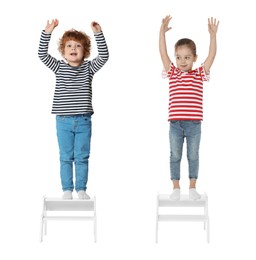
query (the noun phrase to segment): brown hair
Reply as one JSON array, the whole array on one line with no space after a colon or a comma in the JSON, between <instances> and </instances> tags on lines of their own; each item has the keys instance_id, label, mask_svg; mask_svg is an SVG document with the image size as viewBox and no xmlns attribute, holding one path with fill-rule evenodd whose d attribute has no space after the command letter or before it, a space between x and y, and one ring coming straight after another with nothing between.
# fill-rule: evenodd
<instances>
[{"instance_id":1,"label":"brown hair","mask_svg":"<svg viewBox=\"0 0 256 260\"><path fill-rule=\"evenodd\" d=\"M84 54L83 59L87 58L90 56L91 44L90 37L86 34L83 32L72 29L67 31L63 34L62 38L59 39L58 49L62 55L63 57L64 55L64 51L65 45L67 41L73 40L82 44L84 50Z\"/></svg>"},{"instance_id":2,"label":"brown hair","mask_svg":"<svg viewBox=\"0 0 256 260\"><path fill-rule=\"evenodd\" d=\"M185 38L181 38L183 39L178 40L175 45L175 51L176 51L178 47L185 45L189 48L190 48L192 52L195 57L197 56L196 51L196 44L191 39Z\"/></svg>"}]
</instances>

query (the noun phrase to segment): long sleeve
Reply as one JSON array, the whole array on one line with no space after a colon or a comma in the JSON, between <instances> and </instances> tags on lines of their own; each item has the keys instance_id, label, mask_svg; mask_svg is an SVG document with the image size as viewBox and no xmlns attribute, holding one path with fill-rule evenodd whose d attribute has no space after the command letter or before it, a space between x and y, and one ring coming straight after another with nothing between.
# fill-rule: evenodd
<instances>
[{"instance_id":1,"label":"long sleeve","mask_svg":"<svg viewBox=\"0 0 256 260\"><path fill-rule=\"evenodd\" d=\"M49 68L56 73L59 67L59 61L55 58L51 56L48 52L49 43L51 38L51 34L49 34L44 31L42 31L39 44L38 55L41 61Z\"/></svg>"},{"instance_id":2,"label":"long sleeve","mask_svg":"<svg viewBox=\"0 0 256 260\"><path fill-rule=\"evenodd\" d=\"M99 69L103 67L103 66L107 61L109 57L108 47L107 46L105 38L103 32L98 32L100 33L95 34L95 38L97 46L98 52L98 56L91 61L91 69L93 73L96 73Z\"/></svg>"}]
</instances>

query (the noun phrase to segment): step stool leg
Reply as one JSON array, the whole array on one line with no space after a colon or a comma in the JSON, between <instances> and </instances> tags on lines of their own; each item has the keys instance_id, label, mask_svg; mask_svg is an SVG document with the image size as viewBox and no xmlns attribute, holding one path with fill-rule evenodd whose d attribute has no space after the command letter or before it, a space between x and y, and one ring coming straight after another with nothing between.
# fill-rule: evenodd
<instances>
[{"instance_id":1,"label":"step stool leg","mask_svg":"<svg viewBox=\"0 0 256 260\"><path fill-rule=\"evenodd\" d=\"M44 218L46 210L45 203L45 195L43 198L43 206L41 218L41 222L40 233L40 242L44 241L43 240L43 231L44 225L45 221L44 223Z\"/></svg>"},{"instance_id":2,"label":"step stool leg","mask_svg":"<svg viewBox=\"0 0 256 260\"><path fill-rule=\"evenodd\" d=\"M40 230L40 242L43 242L43 216L41 216Z\"/></svg>"},{"instance_id":3,"label":"step stool leg","mask_svg":"<svg viewBox=\"0 0 256 260\"><path fill-rule=\"evenodd\" d=\"M204 216L208 217L206 216L208 216L207 203L204 208ZM204 230L206 230L207 226L206 228L207 225L207 221L209 220L204 220Z\"/></svg>"},{"instance_id":4,"label":"step stool leg","mask_svg":"<svg viewBox=\"0 0 256 260\"><path fill-rule=\"evenodd\" d=\"M94 241L96 244L97 240L97 224L96 217L95 215L94 224Z\"/></svg>"},{"instance_id":5,"label":"step stool leg","mask_svg":"<svg viewBox=\"0 0 256 260\"><path fill-rule=\"evenodd\" d=\"M47 220L45 218L44 223L44 235L47 235Z\"/></svg>"},{"instance_id":6,"label":"step stool leg","mask_svg":"<svg viewBox=\"0 0 256 260\"><path fill-rule=\"evenodd\" d=\"M208 216L207 227L207 231L206 229L207 237L207 241L209 244L210 240L210 227L209 218Z\"/></svg>"}]
</instances>

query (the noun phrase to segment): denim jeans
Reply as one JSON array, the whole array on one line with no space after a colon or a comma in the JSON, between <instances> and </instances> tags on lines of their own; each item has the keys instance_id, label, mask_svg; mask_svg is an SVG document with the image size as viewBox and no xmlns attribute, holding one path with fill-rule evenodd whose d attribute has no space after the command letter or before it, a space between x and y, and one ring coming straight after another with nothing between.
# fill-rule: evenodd
<instances>
[{"instance_id":1,"label":"denim jeans","mask_svg":"<svg viewBox=\"0 0 256 260\"><path fill-rule=\"evenodd\" d=\"M180 166L182 155L183 146L184 140L186 137L187 149L187 155L189 170L189 179L198 179L199 163L199 150L201 135L201 121L187 121L170 121L170 130L169 134L170 144L170 162L171 180L180 180Z\"/></svg>"},{"instance_id":2,"label":"denim jeans","mask_svg":"<svg viewBox=\"0 0 256 260\"><path fill-rule=\"evenodd\" d=\"M62 188L63 192L68 190L73 191L74 187L73 178L73 163L75 166L75 175L76 179L75 184L75 191L86 190L86 188L88 177L88 162L90 153L91 131L91 114L84 114L86 115L62 116L56 115L56 126L60 157L60 173Z\"/></svg>"}]
</instances>

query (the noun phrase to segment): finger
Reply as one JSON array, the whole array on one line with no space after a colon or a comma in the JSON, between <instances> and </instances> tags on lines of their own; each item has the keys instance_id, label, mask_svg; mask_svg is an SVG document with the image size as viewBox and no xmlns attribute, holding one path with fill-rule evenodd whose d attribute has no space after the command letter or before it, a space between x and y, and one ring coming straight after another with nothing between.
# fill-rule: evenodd
<instances>
[{"instance_id":1,"label":"finger","mask_svg":"<svg viewBox=\"0 0 256 260\"><path fill-rule=\"evenodd\" d=\"M208 18L208 22L210 26L211 25L213 24L213 17L209 17L211 18Z\"/></svg>"},{"instance_id":2,"label":"finger","mask_svg":"<svg viewBox=\"0 0 256 260\"><path fill-rule=\"evenodd\" d=\"M98 22L93 21L92 23L92 27L93 25L94 27L100 24L96 23Z\"/></svg>"},{"instance_id":3,"label":"finger","mask_svg":"<svg viewBox=\"0 0 256 260\"><path fill-rule=\"evenodd\" d=\"M166 22L167 20L169 22L172 18L169 14L166 18Z\"/></svg>"},{"instance_id":4,"label":"finger","mask_svg":"<svg viewBox=\"0 0 256 260\"><path fill-rule=\"evenodd\" d=\"M211 17L211 24L213 24L213 17Z\"/></svg>"},{"instance_id":5,"label":"finger","mask_svg":"<svg viewBox=\"0 0 256 260\"><path fill-rule=\"evenodd\" d=\"M163 21L167 22L166 21L170 20L170 15L168 15L164 17L163 20Z\"/></svg>"},{"instance_id":6,"label":"finger","mask_svg":"<svg viewBox=\"0 0 256 260\"><path fill-rule=\"evenodd\" d=\"M164 25L168 26L169 22L170 22L170 18L169 17L165 19L164 24Z\"/></svg>"}]
</instances>

